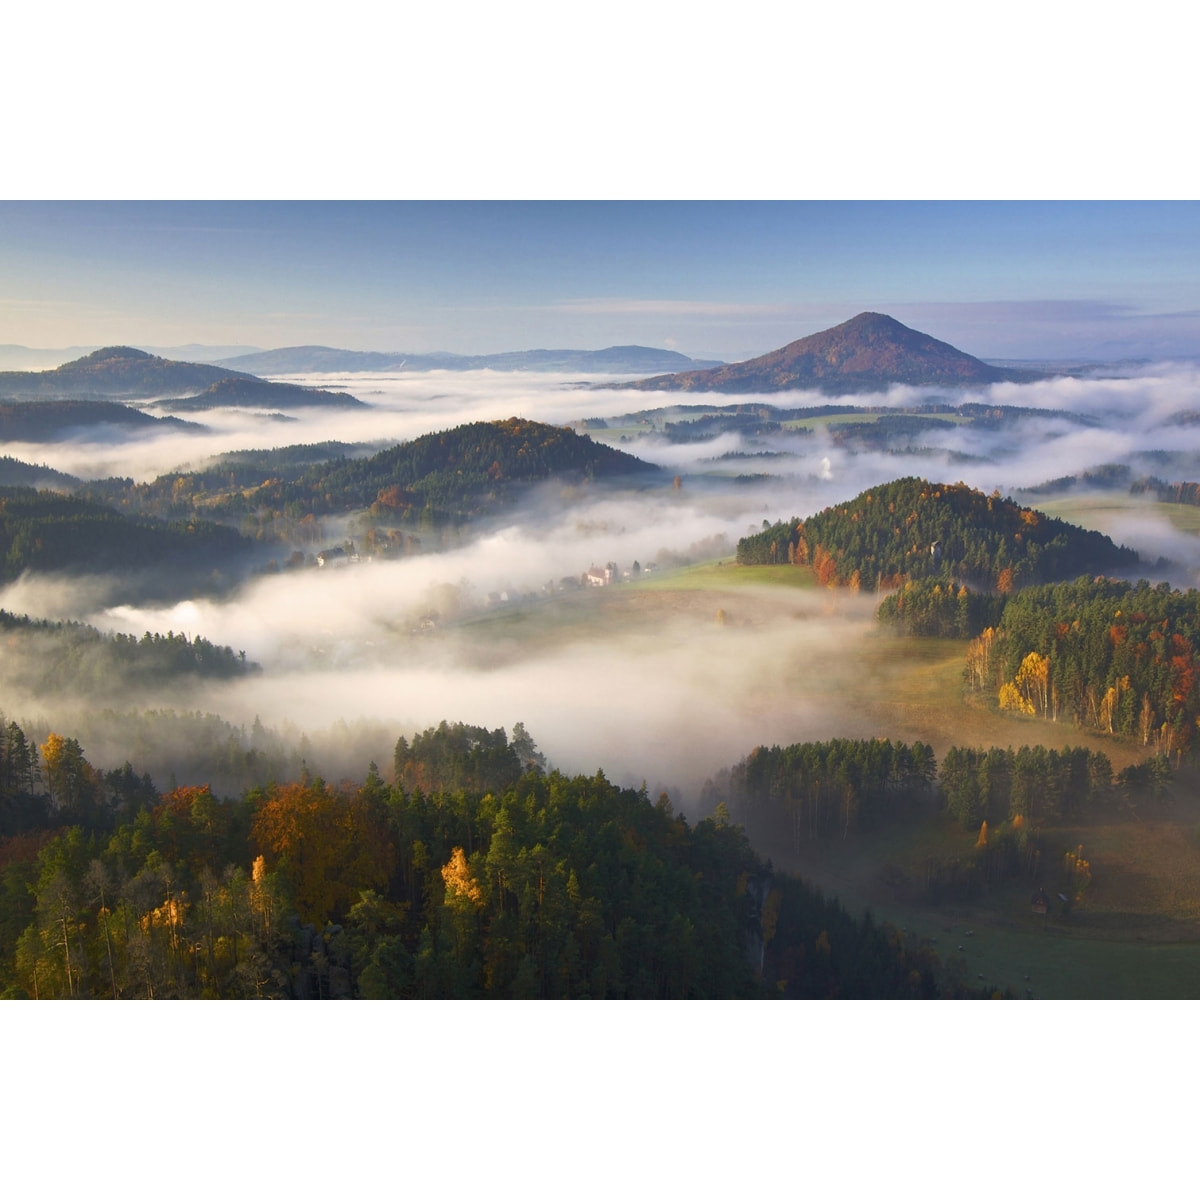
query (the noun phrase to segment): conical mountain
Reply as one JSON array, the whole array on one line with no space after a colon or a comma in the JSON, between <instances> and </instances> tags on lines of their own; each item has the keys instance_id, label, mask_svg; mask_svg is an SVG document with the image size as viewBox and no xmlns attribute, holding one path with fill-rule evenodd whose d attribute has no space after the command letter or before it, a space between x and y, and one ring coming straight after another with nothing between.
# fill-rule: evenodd
<instances>
[{"instance_id":1,"label":"conical mountain","mask_svg":"<svg viewBox=\"0 0 1200 1200\"><path fill-rule=\"evenodd\" d=\"M1040 377L1034 373L994 367L925 333L911 329L887 315L866 312L839 325L798 340L765 355L739 363L655 377L626 386L644 390L744 393L766 393L810 388L834 395L882 390L894 384L947 387L976 386L1005 381L1027 382Z\"/></svg>"}]
</instances>

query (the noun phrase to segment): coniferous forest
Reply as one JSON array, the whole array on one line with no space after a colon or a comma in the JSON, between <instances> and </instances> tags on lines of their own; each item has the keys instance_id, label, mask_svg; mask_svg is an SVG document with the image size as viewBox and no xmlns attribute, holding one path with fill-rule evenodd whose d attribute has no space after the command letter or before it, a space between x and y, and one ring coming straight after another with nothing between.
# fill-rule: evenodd
<instances>
[{"instance_id":1,"label":"coniferous forest","mask_svg":"<svg viewBox=\"0 0 1200 1200\"><path fill-rule=\"evenodd\" d=\"M180 787L164 794L127 764L123 771L96 771L76 740L53 734L39 747L11 722L0 745L3 853L0 893L0 980L8 997L451 998L923 997L988 995L947 974L929 944L860 916L757 856L726 806L692 825L667 800L613 785L603 774L570 778L544 768L529 734L444 724L397 745L392 784L372 764L362 782L333 784L313 777L220 798L207 787ZM867 798L890 772L897 796L930 785L934 763L923 746L878 757L867 743L838 748L848 763L868 753L867 777L848 772Z\"/></svg>"},{"instance_id":2,"label":"coniferous forest","mask_svg":"<svg viewBox=\"0 0 1200 1200\"><path fill-rule=\"evenodd\" d=\"M737 562L746 565L790 563L813 566L821 585L842 585L869 590L892 589L911 581L936 578L1007 594L1029 584L1073 577L1083 571L1127 570L1137 565L1138 556L1101 533L1079 528L1001 498L998 493L988 496L963 484L947 485L910 477L888 482L806 518L780 522L738 541Z\"/></svg>"}]
</instances>

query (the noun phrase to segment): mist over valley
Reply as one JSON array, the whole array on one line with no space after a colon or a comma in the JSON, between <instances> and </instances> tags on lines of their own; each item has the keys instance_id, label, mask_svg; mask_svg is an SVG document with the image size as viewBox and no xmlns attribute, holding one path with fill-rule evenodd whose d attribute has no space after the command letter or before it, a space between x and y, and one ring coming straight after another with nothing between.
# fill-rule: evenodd
<instances>
[{"instance_id":1,"label":"mist over valley","mask_svg":"<svg viewBox=\"0 0 1200 1200\"><path fill-rule=\"evenodd\" d=\"M344 458L364 462L390 445L477 422L513 418L566 426L662 469L638 481L579 480L537 483L466 525L421 530L419 514L408 514L409 553L369 553L366 538L389 525L362 510L317 513L299 539L258 542L253 569L234 589L155 605L104 572L73 572L69 578L27 571L0 592L0 608L29 617L77 620L123 635L182 633L241 650L263 667L256 679L190 688L177 707L211 709L234 722L318 732L339 719L376 720L400 733L445 718L492 726L526 722L552 762L576 771L602 764L618 778L672 787L688 811L696 813L703 779L755 739L802 740L851 727L871 731L840 679L876 632L868 598L801 591L685 592L664 603L666 581L688 562L732 561L738 539L788 515L816 513L901 473L1007 494L1119 462L1138 478L1166 455L1179 477L1200 476L1200 426L1171 423L1200 407L1200 375L1193 364L1165 364L1142 376L1118 379L1055 378L966 389L897 387L831 404L828 395L802 392L646 409L630 394L543 372L381 372L285 377L282 384L355 398L357 408L295 410L280 424L265 410L195 409L204 431L94 440L83 429L50 444L5 443L9 457L86 481L118 476L142 485L258 460L268 480ZM1137 573L1191 585L1200 569L1195 533L1171 524L1159 504L1129 494L1128 485L1071 505L1070 520L1108 532L1143 556ZM578 584L585 570L615 562L619 584L602 597L585 595ZM246 518L199 496L191 511L238 527ZM326 569L314 565L317 552L346 544L356 560ZM10 714L44 702L17 692ZM634 563L657 570L624 580ZM604 616L620 593L623 617Z\"/></svg>"},{"instance_id":2,"label":"mist over valley","mask_svg":"<svg viewBox=\"0 0 1200 1200\"><path fill-rule=\"evenodd\" d=\"M857 903L916 913L961 887L962 858L913 877L914 847L882 859L874 841L910 812L979 824L1020 831L1024 800L967 801L921 763L957 762L961 747L1036 743L1042 756L1086 755L1100 795L1140 805L1191 746L1191 592L1200 577L1200 368L1174 361L1119 373L987 372L937 350L968 382L946 383L944 363L923 383L903 363L877 388L878 356L843 395L825 378L811 389L750 391L731 368L737 393L648 406L639 380L538 369L399 369L216 379L134 355L97 352L92 374L116 362L122 398L47 398L34 382L0 410L10 432L0 470L0 678L5 722L56 756L62 737L128 806L141 794L283 797L287 788L358 788L366 770L446 788L465 762L519 753L526 767L626 790L701 829L735 820L761 853ZM1021 599L1042 590L1046 611L1108 613L1111 666L1054 667L1083 618L1033 631ZM770 755L872 755L871 746L899 756L885 783L890 809L844 763L756 783ZM1166 605L1156 637L1174 653L1171 679L1118 665L1125 643L1169 661L1145 636L1148 607ZM957 965L922 987L964 995ZM833 836L861 849L855 861L821 857ZM1077 802L1071 783L1054 815L1061 822ZM1011 966L997 959L991 977L1011 988ZM179 396L160 395L165 372L177 375ZM1037 853L1057 834L1039 824ZM349 899L316 912L345 915Z\"/></svg>"}]
</instances>

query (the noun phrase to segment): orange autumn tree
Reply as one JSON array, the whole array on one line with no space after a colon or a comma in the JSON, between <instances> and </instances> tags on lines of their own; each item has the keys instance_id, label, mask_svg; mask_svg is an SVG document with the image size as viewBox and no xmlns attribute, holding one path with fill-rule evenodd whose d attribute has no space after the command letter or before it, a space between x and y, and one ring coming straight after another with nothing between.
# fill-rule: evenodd
<instances>
[{"instance_id":1,"label":"orange autumn tree","mask_svg":"<svg viewBox=\"0 0 1200 1200\"><path fill-rule=\"evenodd\" d=\"M295 906L302 919L320 926L333 917L344 917L364 890L386 891L396 853L383 818L365 788L336 790L320 781L273 786L255 818L252 834L265 855L267 869L280 871L292 886Z\"/></svg>"}]
</instances>

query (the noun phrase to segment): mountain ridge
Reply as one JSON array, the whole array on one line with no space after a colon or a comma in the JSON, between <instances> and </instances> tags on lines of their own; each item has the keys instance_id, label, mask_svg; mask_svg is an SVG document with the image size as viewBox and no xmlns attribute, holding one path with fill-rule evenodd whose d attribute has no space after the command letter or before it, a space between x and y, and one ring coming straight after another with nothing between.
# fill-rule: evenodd
<instances>
[{"instance_id":1,"label":"mountain ridge","mask_svg":"<svg viewBox=\"0 0 1200 1200\"><path fill-rule=\"evenodd\" d=\"M480 355L462 355L445 352L418 354L344 350L320 345L307 345L275 349L221 360L219 365L260 374L291 374L325 372L450 370L457 371L488 369L495 370L574 371L622 374L653 371L698 369L720 364L715 360L696 360L675 351L634 345L612 346L599 350L539 349Z\"/></svg>"}]
</instances>

